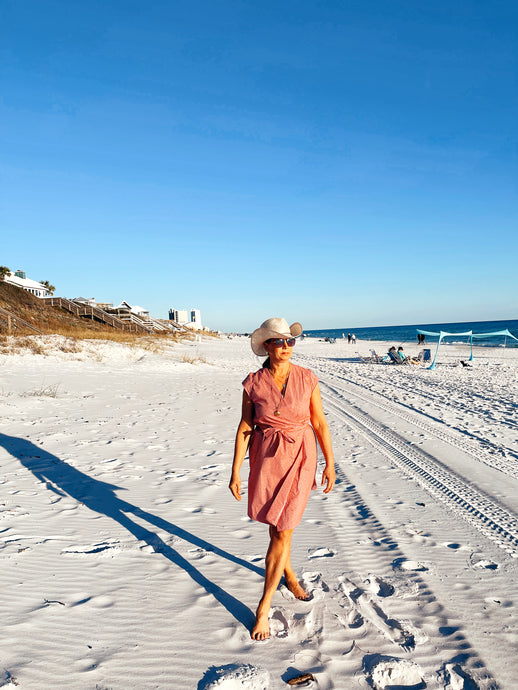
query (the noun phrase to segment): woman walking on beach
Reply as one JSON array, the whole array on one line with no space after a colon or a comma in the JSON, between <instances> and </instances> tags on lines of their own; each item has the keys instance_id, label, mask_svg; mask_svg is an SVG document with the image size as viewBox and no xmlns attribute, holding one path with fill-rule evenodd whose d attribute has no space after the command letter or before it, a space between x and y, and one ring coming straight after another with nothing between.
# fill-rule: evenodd
<instances>
[{"instance_id":1,"label":"woman walking on beach","mask_svg":"<svg viewBox=\"0 0 518 690\"><path fill-rule=\"evenodd\" d=\"M272 597L283 575L288 589L298 598L304 600L310 598L299 583L290 563L292 533L300 521L312 489L316 488L315 476L317 461L316 437L326 460L321 483L326 494L332 490L335 482L334 462L329 428L323 411L317 376L309 370L290 363L296 336L302 334L302 327L298 322L289 327L284 318L271 318L264 322L251 336L252 351L259 356L268 356L261 369L248 375L243 382L242 414L236 436L232 474L229 487L236 500L241 500L240 469L249 448L248 516L252 519L269 525L270 542L266 556L264 592L258 606L251 637L256 640L263 640L269 637L269 614Z\"/></svg>"}]
</instances>

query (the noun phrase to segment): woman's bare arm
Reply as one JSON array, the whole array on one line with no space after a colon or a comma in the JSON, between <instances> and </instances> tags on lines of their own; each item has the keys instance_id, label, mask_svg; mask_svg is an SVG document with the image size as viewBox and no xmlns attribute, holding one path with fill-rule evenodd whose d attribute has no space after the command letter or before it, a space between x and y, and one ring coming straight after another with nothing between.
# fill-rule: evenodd
<instances>
[{"instance_id":1,"label":"woman's bare arm","mask_svg":"<svg viewBox=\"0 0 518 690\"><path fill-rule=\"evenodd\" d=\"M335 479L334 459L330 434L329 429L322 405L320 390L317 383L310 400L310 414L311 424L315 432L317 439L325 458L326 466L323 472L322 477L321 485L325 486L324 493L329 493L333 488L335 483Z\"/></svg>"},{"instance_id":2,"label":"woman's bare arm","mask_svg":"<svg viewBox=\"0 0 518 690\"><path fill-rule=\"evenodd\" d=\"M246 391L243 391L242 410L241 419L236 433L232 471L229 487L235 498L239 501L241 500L241 487L240 470L248 448L253 428L253 404Z\"/></svg>"}]
</instances>

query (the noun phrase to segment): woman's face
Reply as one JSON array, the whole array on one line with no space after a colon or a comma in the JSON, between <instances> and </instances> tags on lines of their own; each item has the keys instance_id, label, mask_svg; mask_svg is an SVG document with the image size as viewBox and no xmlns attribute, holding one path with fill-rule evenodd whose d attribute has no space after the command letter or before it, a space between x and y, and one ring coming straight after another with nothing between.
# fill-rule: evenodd
<instances>
[{"instance_id":1,"label":"woman's face","mask_svg":"<svg viewBox=\"0 0 518 690\"><path fill-rule=\"evenodd\" d=\"M287 340L283 338L283 343L281 346L277 346L274 342L265 342L264 347L270 358L270 361L274 364L283 362L287 362L291 357L293 350L293 346L288 346Z\"/></svg>"}]
</instances>

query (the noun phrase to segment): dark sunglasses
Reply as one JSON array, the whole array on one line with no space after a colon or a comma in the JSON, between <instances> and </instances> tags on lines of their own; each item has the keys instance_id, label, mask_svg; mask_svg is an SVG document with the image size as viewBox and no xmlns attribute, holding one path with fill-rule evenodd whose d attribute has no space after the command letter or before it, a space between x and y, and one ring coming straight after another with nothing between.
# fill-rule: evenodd
<instances>
[{"instance_id":1,"label":"dark sunglasses","mask_svg":"<svg viewBox=\"0 0 518 690\"><path fill-rule=\"evenodd\" d=\"M272 344L275 348L283 347L285 343L289 347L294 347L296 340L295 338L284 339L280 338L275 338L277 339L270 339L266 341L267 343Z\"/></svg>"}]
</instances>

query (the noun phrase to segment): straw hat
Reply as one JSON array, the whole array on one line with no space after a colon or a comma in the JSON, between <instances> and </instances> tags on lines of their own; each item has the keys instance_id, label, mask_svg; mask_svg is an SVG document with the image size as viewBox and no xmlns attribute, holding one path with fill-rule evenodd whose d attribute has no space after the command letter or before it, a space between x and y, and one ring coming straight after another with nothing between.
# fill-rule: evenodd
<instances>
[{"instance_id":1,"label":"straw hat","mask_svg":"<svg viewBox=\"0 0 518 690\"><path fill-rule=\"evenodd\" d=\"M262 323L260 327L253 332L251 336L251 346L253 351L256 355L263 356L267 354L264 348L264 342L269 339L274 338L281 338L286 339L299 336L303 331L301 324L295 321L290 327L284 318L275 317L268 319Z\"/></svg>"}]
</instances>

